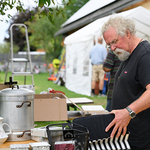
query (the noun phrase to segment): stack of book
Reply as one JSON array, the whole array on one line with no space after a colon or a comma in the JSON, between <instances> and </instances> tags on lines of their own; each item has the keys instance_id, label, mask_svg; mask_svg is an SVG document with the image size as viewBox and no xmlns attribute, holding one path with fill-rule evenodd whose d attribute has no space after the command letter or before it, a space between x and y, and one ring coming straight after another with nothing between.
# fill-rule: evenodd
<instances>
[{"instance_id":1,"label":"stack of book","mask_svg":"<svg viewBox=\"0 0 150 150\"><path fill-rule=\"evenodd\" d=\"M93 115L102 114L108 114L109 112L102 107L104 106L98 105L82 105L81 107L84 111L89 113Z\"/></svg>"}]
</instances>

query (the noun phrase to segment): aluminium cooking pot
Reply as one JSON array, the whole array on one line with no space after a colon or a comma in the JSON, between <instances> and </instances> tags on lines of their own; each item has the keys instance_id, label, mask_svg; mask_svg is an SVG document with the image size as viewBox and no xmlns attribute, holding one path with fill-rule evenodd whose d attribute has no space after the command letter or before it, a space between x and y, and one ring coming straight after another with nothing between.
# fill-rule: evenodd
<instances>
[{"instance_id":1,"label":"aluminium cooking pot","mask_svg":"<svg viewBox=\"0 0 150 150\"><path fill-rule=\"evenodd\" d=\"M18 132L32 129L33 127L34 129L34 92L25 88L7 88L0 91L0 117L3 117L5 122L11 126L12 131L18 131ZM5 130L6 132L10 130L9 129L8 126Z\"/></svg>"}]
</instances>

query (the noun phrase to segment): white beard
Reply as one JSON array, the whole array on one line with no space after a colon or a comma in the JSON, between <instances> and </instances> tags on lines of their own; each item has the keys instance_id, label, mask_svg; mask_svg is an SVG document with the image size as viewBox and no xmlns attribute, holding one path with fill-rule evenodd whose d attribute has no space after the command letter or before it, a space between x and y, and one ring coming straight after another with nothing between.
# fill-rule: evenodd
<instances>
[{"instance_id":1,"label":"white beard","mask_svg":"<svg viewBox=\"0 0 150 150\"><path fill-rule=\"evenodd\" d=\"M118 56L118 57L121 61L125 61L129 58L130 54L131 53L127 52L124 50L117 48L116 47L115 51L112 52L117 56Z\"/></svg>"}]
</instances>

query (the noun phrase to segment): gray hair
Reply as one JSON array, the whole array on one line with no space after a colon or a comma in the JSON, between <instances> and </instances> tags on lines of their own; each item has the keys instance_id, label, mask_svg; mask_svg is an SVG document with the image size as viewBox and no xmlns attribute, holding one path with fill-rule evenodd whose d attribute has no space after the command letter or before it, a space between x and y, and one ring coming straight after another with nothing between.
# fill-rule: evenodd
<instances>
[{"instance_id":1,"label":"gray hair","mask_svg":"<svg viewBox=\"0 0 150 150\"><path fill-rule=\"evenodd\" d=\"M136 32L135 25L134 21L132 19L121 17L123 16L117 16L115 17L110 17L108 21L102 26L102 35L108 30L110 29L108 28L112 28L111 27L116 29L117 34L122 36L122 37L127 33L127 29L129 31L131 35L135 35Z\"/></svg>"}]
</instances>

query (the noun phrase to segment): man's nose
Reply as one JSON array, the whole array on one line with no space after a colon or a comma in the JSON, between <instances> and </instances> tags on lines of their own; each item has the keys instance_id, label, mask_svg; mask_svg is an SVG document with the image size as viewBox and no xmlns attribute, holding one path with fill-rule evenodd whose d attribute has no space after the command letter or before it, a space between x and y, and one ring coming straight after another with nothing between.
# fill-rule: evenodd
<instances>
[{"instance_id":1,"label":"man's nose","mask_svg":"<svg viewBox=\"0 0 150 150\"><path fill-rule=\"evenodd\" d=\"M113 52L116 48L116 46L112 45L111 44L111 49Z\"/></svg>"}]
</instances>

